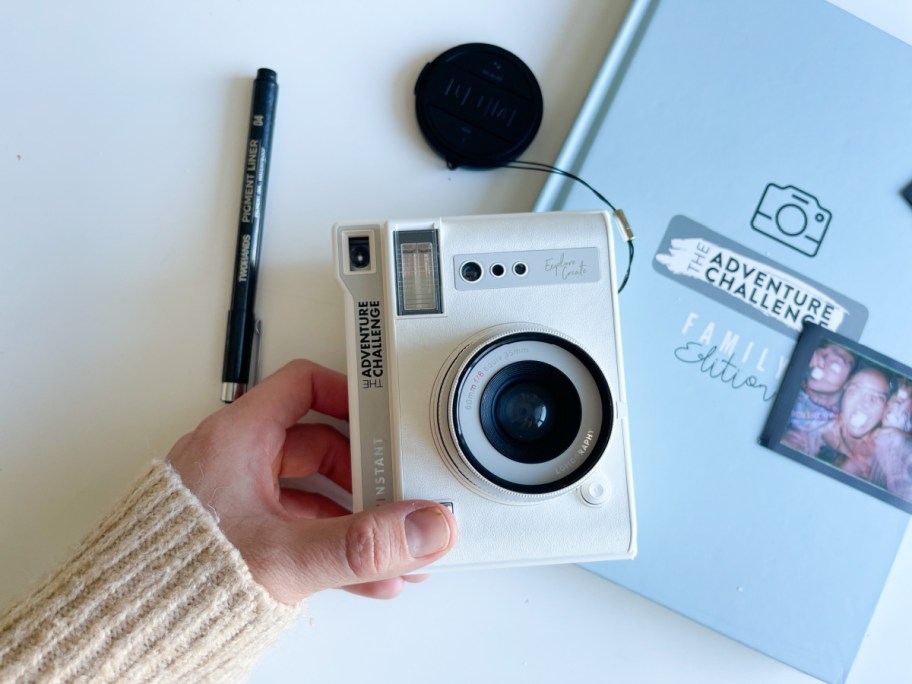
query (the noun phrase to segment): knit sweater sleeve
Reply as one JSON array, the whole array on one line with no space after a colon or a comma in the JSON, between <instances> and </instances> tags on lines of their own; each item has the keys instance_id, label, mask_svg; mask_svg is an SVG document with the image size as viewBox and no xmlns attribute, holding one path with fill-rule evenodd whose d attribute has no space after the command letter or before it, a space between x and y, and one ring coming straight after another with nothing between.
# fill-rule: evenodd
<instances>
[{"instance_id":1,"label":"knit sweater sleeve","mask_svg":"<svg viewBox=\"0 0 912 684\"><path fill-rule=\"evenodd\" d=\"M252 577L239 553L223 535L214 519L166 463L156 462L133 491L54 574L0 617L0 681L201 682L239 681L246 677L262 651L301 610L276 602Z\"/></svg>"}]
</instances>

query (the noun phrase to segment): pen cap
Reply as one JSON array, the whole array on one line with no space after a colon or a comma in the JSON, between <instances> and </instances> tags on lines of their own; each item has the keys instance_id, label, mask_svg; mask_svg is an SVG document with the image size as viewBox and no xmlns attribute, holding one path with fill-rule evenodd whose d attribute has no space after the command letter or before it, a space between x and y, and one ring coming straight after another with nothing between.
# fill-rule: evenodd
<instances>
[{"instance_id":1,"label":"pen cap","mask_svg":"<svg viewBox=\"0 0 912 684\"><path fill-rule=\"evenodd\" d=\"M259 260L263 229L278 86L275 72L261 67L253 84L247 144L244 157L244 168L241 186L241 196L231 310L252 309L256 292Z\"/></svg>"}]
</instances>

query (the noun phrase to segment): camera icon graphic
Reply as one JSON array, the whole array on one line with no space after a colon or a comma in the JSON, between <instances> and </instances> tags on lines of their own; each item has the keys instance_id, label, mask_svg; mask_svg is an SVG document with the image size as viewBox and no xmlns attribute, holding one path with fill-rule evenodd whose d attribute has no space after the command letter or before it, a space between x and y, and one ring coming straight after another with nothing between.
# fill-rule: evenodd
<instances>
[{"instance_id":1,"label":"camera icon graphic","mask_svg":"<svg viewBox=\"0 0 912 684\"><path fill-rule=\"evenodd\" d=\"M812 257L816 256L828 228L832 215L830 211L822 207L814 196L794 186L780 186L770 183L766 187L751 222L752 228L765 235L802 253Z\"/></svg>"}]
</instances>

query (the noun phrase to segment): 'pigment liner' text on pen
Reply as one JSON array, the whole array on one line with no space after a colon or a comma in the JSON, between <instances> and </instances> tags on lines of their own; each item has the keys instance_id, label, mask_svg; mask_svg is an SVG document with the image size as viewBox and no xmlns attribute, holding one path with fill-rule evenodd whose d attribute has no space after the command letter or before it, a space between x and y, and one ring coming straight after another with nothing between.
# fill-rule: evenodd
<instances>
[{"instance_id":1,"label":"'pigment liner' text on pen","mask_svg":"<svg viewBox=\"0 0 912 684\"><path fill-rule=\"evenodd\" d=\"M227 325L221 396L222 401L231 402L243 394L254 381L255 347L258 342L257 337L259 325L254 312L260 249L261 244L278 86L275 72L269 69L260 68L254 81L247 146L245 155L238 232L231 299Z\"/></svg>"}]
</instances>

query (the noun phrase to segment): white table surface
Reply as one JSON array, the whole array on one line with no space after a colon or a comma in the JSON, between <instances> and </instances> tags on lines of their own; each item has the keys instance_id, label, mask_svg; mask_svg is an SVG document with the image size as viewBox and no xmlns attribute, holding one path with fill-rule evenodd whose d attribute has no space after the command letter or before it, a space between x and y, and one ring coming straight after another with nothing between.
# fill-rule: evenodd
<instances>
[{"instance_id":1,"label":"white table surface","mask_svg":"<svg viewBox=\"0 0 912 684\"><path fill-rule=\"evenodd\" d=\"M336 220L522 211L530 209L545 177L516 171L452 172L425 146L413 117L413 84L422 65L450 46L475 41L496 43L520 55L537 75L545 97L544 125L524 158L553 162L626 9L627 0L468 0L458 3L332 0L308 2L60 2L33 0L0 8L0 195L3 269L0 310L0 605L52 568L123 493L148 458L166 454L175 439L220 405L218 396L251 79L261 65L278 71L280 92L257 309L265 322L261 363L268 372L299 355L344 370L342 299L333 277L329 228ZM368 682L569 681L575 675L595 682L806 683L815 680L571 565L438 575L392 602L374 602L331 591L311 599L311 615L297 623L263 659L252 681ZM912 541L903 545L852 673L849 684L912 681L907 645L912 635ZM838 0L847 9L912 42L912 4L904 0Z\"/></svg>"}]
</instances>

